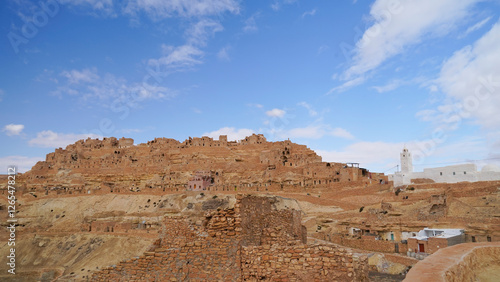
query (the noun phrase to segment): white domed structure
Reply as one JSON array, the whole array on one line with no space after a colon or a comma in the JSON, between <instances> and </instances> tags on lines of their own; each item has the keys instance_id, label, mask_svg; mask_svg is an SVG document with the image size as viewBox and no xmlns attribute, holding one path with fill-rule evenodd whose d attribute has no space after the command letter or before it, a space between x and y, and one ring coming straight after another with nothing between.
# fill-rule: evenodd
<instances>
[{"instance_id":1,"label":"white domed structure","mask_svg":"<svg viewBox=\"0 0 500 282\"><path fill-rule=\"evenodd\" d=\"M497 166L493 164L489 164L482 167L481 172L500 172L500 167Z\"/></svg>"}]
</instances>

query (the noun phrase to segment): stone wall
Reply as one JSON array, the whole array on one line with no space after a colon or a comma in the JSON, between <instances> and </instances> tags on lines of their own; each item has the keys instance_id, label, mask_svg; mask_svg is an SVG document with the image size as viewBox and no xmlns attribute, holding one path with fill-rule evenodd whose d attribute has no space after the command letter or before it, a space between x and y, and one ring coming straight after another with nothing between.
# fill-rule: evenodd
<instances>
[{"instance_id":1,"label":"stone wall","mask_svg":"<svg viewBox=\"0 0 500 282\"><path fill-rule=\"evenodd\" d=\"M408 245L399 242L379 240L375 240L373 236L362 236L366 238L355 239L347 238L340 236L330 235L323 238L336 244L337 244L353 248L371 251L387 253L401 253L405 254L408 249ZM396 250L396 244L399 245ZM373 237L369 239L365 237Z\"/></svg>"},{"instance_id":2,"label":"stone wall","mask_svg":"<svg viewBox=\"0 0 500 282\"><path fill-rule=\"evenodd\" d=\"M434 281L438 282L451 281L497 281L500 262L498 259L500 256L500 242L492 243L469 243L461 244L441 249L415 265L407 274L405 281Z\"/></svg>"},{"instance_id":3,"label":"stone wall","mask_svg":"<svg viewBox=\"0 0 500 282\"><path fill-rule=\"evenodd\" d=\"M117 265L105 268L93 274L92 281L183 281L187 280L200 281L246 281L261 280L288 281L292 278L299 282L314 278L321 280L363 281L367 279L368 268L366 256L354 255L351 250L328 244L306 245L305 228L300 224L301 220L300 212L276 207L276 198L248 196L244 197L238 195L234 207L208 211L197 220L192 218L188 219L180 216L166 218L161 239L149 251L138 257L123 261Z\"/></svg>"},{"instance_id":4,"label":"stone wall","mask_svg":"<svg viewBox=\"0 0 500 282\"><path fill-rule=\"evenodd\" d=\"M347 249L334 246L322 245L298 245L292 246L272 245L265 245L263 246L256 246L242 247L241 254L241 278L245 281L267 280L276 281L290 281L290 278L294 278L298 281L309 281L313 279L316 281L366 281L368 268L366 256L357 256Z\"/></svg>"},{"instance_id":5,"label":"stone wall","mask_svg":"<svg viewBox=\"0 0 500 282\"><path fill-rule=\"evenodd\" d=\"M238 280L240 276L239 265L239 251L238 240L241 230L239 217L236 213L239 207L209 212L205 216L205 221L199 225L189 223L185 217L173 217L165 219L165 230L161 242L150 251L145 253L141 256L124 261L117 265L105 268L93 275L92 280L101 281L182 281L186 280L213 281L231 281Z\"/></svg>"}]
</instances>

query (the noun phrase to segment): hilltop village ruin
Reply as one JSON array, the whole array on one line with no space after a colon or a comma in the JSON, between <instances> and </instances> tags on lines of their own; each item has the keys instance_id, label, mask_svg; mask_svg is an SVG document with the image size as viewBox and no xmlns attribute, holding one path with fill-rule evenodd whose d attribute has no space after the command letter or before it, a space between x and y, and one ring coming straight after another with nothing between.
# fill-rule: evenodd
<instances>
[{"instance_id":1,"label":"hilltop village ruin","mask_svg":"<svg viewBox=\"0 0 500 282\"><path fill-rule=\"evenodd\" d=\"M500 180L478 178L448 183L411 173L411 154L403 149L401 157L404 172L392 176L371 172L355 163L324 162L313 150L290 141L268 142L263 135L255 134L239 141L230 141L223 135L217 140L208 137L190 138L182 142L173 139L159 138L137 146L131 138L111 138L82 140L48 154L45 161L38 162L30 171L17 175L18 219L18 270L26 281L39 280L112 281L259 281L401 281L405 276L416 277L429 271L447 281L493 277L499 267L494 258L500 253ZM0 210L5 210L7 205L6 180L0 183ZM2 268L1 281L11 279ZM460 257L447 250L460 248ZM449 265L432 268L445 260ZM485 176L496 172L490 166ZM0 252L7 252L9 246L3 245ZM1 213L2 222L6 222L6 213ZM427 260L440 262L426 265ZM398 177L404 182L395 184ZM447 260L439 259L445 253ZM4 243L6 234L0 235Z\"/></svg>"},{"instance_id":2,"label":"hilltop village ruin","mask_svg":"<svg viewBox=\"0 0 500 282\"><path fill-rule=\"evenodd\" d=\"M321 157L305 146L296 144L290 141L268 142L263 135L254 134L240 141L227 141L227 136L223 135L217 140L208 137L190 138L182 142L172 139L160 138L135 146L132 138L112 138L80 140L64 149L60 148L47 155L46 160L38 163L24 175L27 191L34 193L117 193L127 191L183 191L188 190L229 191L305 191L319 188L363 185L388 180L383 174L372 173L356 164L332 163L322 162Z\"/></svg>"}]
</instances>

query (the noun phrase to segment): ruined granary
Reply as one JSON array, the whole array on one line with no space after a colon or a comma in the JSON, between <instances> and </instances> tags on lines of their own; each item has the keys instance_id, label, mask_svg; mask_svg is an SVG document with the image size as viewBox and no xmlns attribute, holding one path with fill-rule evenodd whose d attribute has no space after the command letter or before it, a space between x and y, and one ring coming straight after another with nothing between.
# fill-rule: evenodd
<instances>
[{"instance_id":1,"label":"ruined granary","mask_svg":"<svg viewBox=\"0 0 500 282\"><path fill-rule=\"evenodd\" d=\"M146 143L135 145L133 140L128 138L110 138L81 140L64 148L59 148L46 156L46 160L37 163L31 170L19 178L26 192L37 193L77 194L133 192L146 191L184 191L189 188L188 183L194 179L197 172L202 171L211 178L202 180L211 182L205 190L214 191L309 191L313 189L333 188L376 182L385 179L383 175L370 173L365 169L341 163L323 163L321 157L304 145L298 145L288 140L279 142L268 142L263 135L255 134L239 141L227 141L227 136L220 136L218 141L208 137L190 138L182 142L166 138L157 138Z\"/></svg>"},{"instance_id":2,"label":"ruined granary","mask_svg":"<svg viewBox=\"0 0 500 282\"><path fill-rule=\"evenodd\" d=\"M304 281L312 279L316 281L366 281L368 273L367 256L354 253L349 249L326 243L314 244L306 244L307 238L306 228L301 224L301 212L293 209L278 209L275 204L279 201L276 197L243 196L239 193L233 206L208 210L204 214L203 218L194 223L181 216L174 216L164 219L165 230L162 236L150 250L139 257L129 259L115 265L94 273L91 281L255 281L259 280L274 281Z\"/></svg>"}]
</instances>

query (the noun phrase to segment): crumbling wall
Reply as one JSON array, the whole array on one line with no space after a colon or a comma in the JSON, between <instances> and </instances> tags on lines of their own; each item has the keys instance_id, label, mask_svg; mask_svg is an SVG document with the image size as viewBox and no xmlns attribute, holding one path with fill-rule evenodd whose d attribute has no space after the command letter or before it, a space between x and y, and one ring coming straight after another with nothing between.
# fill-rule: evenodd
<instances>
[{"instance_id":1,"label":"crumbling wall","mask_svg":"<svg viewBox=\"0 0 500 282\"><path fill-rule=\"evenodd\" d=\"M351 250L327 244L306 245L305 228L300 224L301 220L300 213L290 209L278 209L274 206L276 198L237 195L237 203L231 208L206 211L202 219L192 222L180 216L166 218L161 242L156 243L151 250L138 257L124 261L115 266L107 267L91 276L93 281L167 281L183 281L187 280L210 281L232 281L261 280L288 281L287 278L292 278L302 281L313 278L321 280L363 281L367 279L368 270L367 257L354 255Z\"/></svg>"},{"instance_id":2,"label":"crumbling wall","mask_svg":"<svg viewBox=\"0 0 500 282\"><path fill-rule=\"evenodd\" d=\"M207 212L204 223L200 225L190 224L184 217L175 217L167 218L165 222L165 233L159 246L141 256L124 261L115 266L108 267L93 274L92 281L143 281L147 280L162 281L181 281L193 279L220 281L234 281L240 278L239 264L238 245L241 228L238 213L238 207L229 209Z\"/></svg>"},{"instance_id":3,"label":"crumbling wall","mask_svg":"<svg viewBox=\"0 0 500 282\"><path fill-rule=\"evenodd\" d=\"M241 218L243 231L242 234L242 246L252 245L256 246L264 244L272 245L276 243L284 245L291 244L306 243L307 231L301 223L301 216L300 211L292 210L276 210L273 206L277 201L277 197L267 197L247 196L241 200Z\"/></svg>"},{"instance_id":4,"label":"crumbling wall","mask_svg":"<svg viewBox=\"0 0 500 282\"><path fill-rule=\"evenodd\" d=\"M375 240L375 236L363 236L364 238L356 239L346 238L341 236L337 236L327 236L323 238L337 244L353 248L372 251L378 252L389 253L406 253L408 249L408 244L405 244L397 242L380 240ZM367 237L373 237L371 238L366 238Z\"/></svg>"},{"instance_id":5,"label":"crumbling wall","mask_svg":"<svg viewBox=\"0 0 500 282\"><path fill-rule=\"evenodd\" d=\"M366 281L368 269L367 260L367 256L356 256L348 249L333 246L317 245L298 245L292 246L272 245L274 246L265 245L263 246L252 246L242 247L241 254L241 268L242 272L241 277L244 281L250 280L283 281L290 281L289 278L293 278L299 281L309 281L313 279L316 281Z\"/></svg>"}]
</instances>

